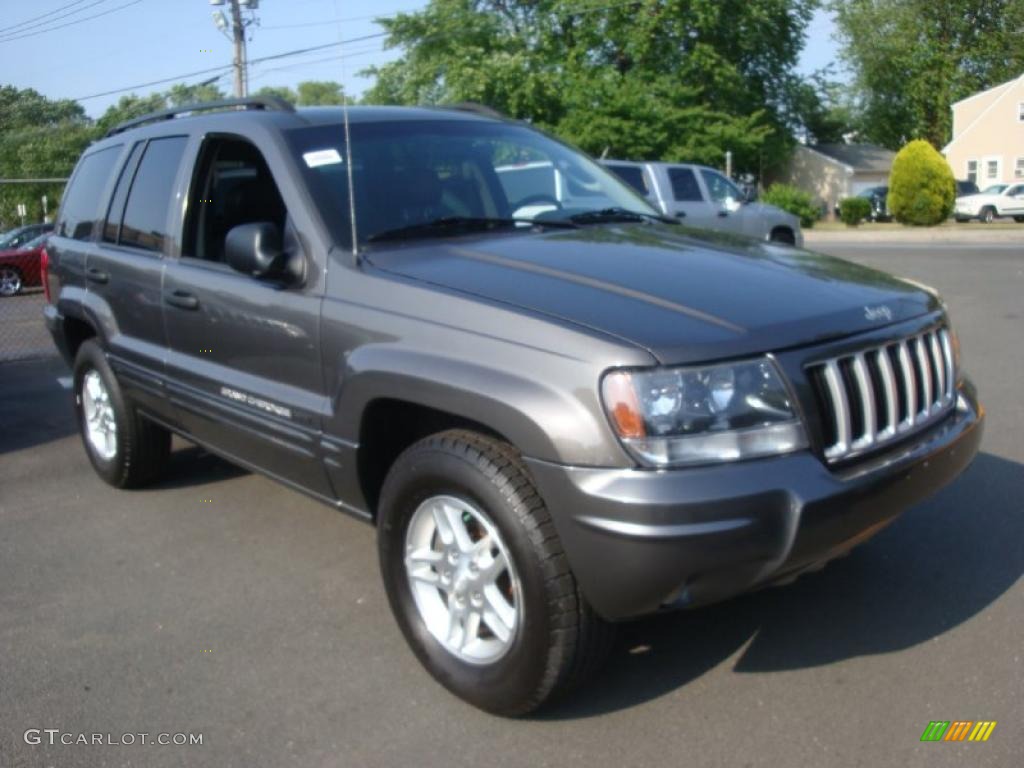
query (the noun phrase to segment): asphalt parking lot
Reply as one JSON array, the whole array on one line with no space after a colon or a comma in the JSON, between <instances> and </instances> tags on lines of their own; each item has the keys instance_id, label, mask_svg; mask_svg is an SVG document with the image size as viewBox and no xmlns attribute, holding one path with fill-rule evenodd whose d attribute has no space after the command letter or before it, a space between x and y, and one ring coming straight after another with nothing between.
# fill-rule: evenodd
<instances>
[{"instance_id":1,"label":"asphalt parking lot","mask_svg":"<svg viewBox=\"0 0 1024 768\"><path fill-rule=\"evenodd\" d=\"M508 721L481 714L441 690L417 664L392 620L379 582L372 528L183 444L159 488L118 492L97 480L77 439L62 365L52 357L0 365L0 766L401 766L506 765L539 766L1019 766L1024 755L1024 402L1024 246L859 246L833 242L822 249L934 285L944 294L989 417L982 453L966 475L844 559L787 587L766 590L708 609L654 618L624 626L608 669L574 697L530 720ZM30 727L72 733L202 733L202 746L28 745L22 735ZM998 725L987 743L920 743L929 720L996 720Z\"/></svg>"}]
</instances>

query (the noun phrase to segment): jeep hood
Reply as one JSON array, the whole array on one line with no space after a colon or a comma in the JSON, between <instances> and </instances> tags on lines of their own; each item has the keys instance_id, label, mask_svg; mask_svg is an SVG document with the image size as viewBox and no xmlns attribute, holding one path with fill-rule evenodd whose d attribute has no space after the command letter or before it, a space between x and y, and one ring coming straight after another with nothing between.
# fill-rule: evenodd
<instances>
[{"instance_id":1,"label":"jeep hood","mask_svg":"<svg viewBox=\"0 0 1024 768\"><path fill-rule=\"evenodd\" d=\"M408 278L542 314L608 334L646 348L662 363L694 362L755 354L823 341L915 317L940 308L938 298L915 284L842 260L787 247L667 225L631 224L563 230L424 240L371 249L364 255L375 268Z\"/></svg>"}]
</instances>

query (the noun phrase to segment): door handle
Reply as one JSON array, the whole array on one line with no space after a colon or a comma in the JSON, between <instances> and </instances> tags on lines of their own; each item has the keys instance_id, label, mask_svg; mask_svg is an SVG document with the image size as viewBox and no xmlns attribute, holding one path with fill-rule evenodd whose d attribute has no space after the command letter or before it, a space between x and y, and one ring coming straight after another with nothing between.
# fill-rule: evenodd
<instances>
[{"instance_id":1,"label":"door handle","mask_svg":"<svg viewBox=\"0 0 1024 768\"><path fill-rule=\"evenodd\" d=\"M199 305L199 300L195 295L184 291L179 290L164 294L164 299L167 304L183 309L190 310L198 309Z\"/></svg>"},{"instance_id":2,"label":"door handle","mask_svg":"<svg viewBox=\"0 0 1024 768\"><path fill-rule=\"evenodd\" d=\"M720 210L716 215L720 218L724 218L728 217L729 213L729 212L724 210Z\"/></svg>"},{"instance_id":3,"label":"door handle","mask_svg":"<svg viewBox=\"0 0 1024 768\"><path fill-rule=\"evenodd\" d=\"M677 211L675 214L676 217L681 219L686 217L686 215L687 215L685 211Z\"/></svg>"},{"instance_id":4,"label":"door handle","mask_svg":"<svg viewBox=\"0 0 1024 768\"><path fill-rule=\"evenodd\" d=\"M94 283L105 284L109 282L109 274L106 272L96 268L88 268L86 272L86 279Z\"/></svg>"}]
</instances>

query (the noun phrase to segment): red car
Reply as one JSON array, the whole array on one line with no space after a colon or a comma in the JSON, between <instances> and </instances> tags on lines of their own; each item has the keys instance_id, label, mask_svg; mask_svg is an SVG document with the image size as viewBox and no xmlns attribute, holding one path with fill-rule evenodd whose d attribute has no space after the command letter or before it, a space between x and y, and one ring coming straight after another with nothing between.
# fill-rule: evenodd
<instances>
[{"instance_id":1,"label":"red car","mask_svg":"<svg viewBox=\"0 0 1024 768\"><path fill-rule=\"evenodd\" d=\"M53 233L47 232L14 249L0 251L0 297L6 297L13 296L19 293L26 287L41 286L41 255L48 238Z\"/></svg>"}]
</instances>

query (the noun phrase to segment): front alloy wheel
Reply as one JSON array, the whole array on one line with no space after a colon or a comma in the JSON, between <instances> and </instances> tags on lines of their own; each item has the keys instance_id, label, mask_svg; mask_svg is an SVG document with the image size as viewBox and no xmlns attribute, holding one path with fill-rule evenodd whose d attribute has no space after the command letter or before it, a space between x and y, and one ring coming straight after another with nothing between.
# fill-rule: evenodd
<instances>
[{"instance_id":1,"label":"front alloy wheel","mask_svg":"<svg viewBox=\"0 0 1024 768\"><path fill-rule=\"evenodd\" d=\"M21 291L22 285L22 278L19 272L12 267L2 267L0 270L0 296L8 297L16 295Z\"/></svg>"},{"instance_id":2,"label":"front alloy wheel","mask_svg":"<svg viewBox=\"0 0 1024 768\"><path fill-rule=\"evenodd\" d=\"M484 664L496 661L507 653L519 624L518 601L521 588L500 533L484 512L466 500L442 494L428 498L415 511L407 529L405 567L413 597L420 616L428 630L443 647L457 658L471 664Z\"/></svg>"}]
</instances>

